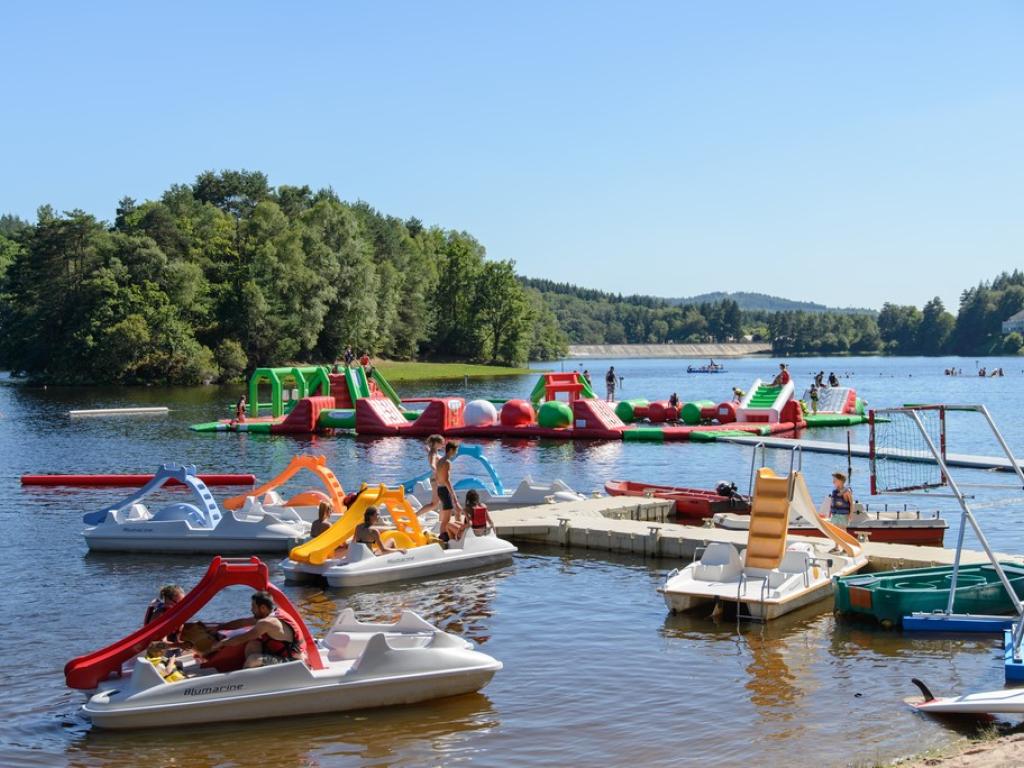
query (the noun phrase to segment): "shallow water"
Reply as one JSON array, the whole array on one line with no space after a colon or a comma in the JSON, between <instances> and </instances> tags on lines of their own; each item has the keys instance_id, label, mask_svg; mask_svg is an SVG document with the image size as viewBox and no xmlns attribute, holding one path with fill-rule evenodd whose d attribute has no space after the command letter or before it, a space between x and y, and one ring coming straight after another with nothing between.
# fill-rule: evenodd
<instances>
[{"instance_id":1,"label":"shallow water","mask_svg":"<svg viewBox=\"0 0 1024 768\"><path fill-rule=\"evenodd\" d=\"M999 645L992 638L919 638L834 621L826 602L762 627L668 615L655 590L675 563L531 548L507 568L417 584L368 589L355 594L288 586L316 634L349 604L364 618L386 618L407 607L480 643L506 667L481 694L400 709L262 723L191 728L186 732L107 733L93 729L76 713L84 695L64 688L61 668L67 659L121 637L135 626L159 583L195 584L208 562L200 557L86 555L79 515L124 495L116 489L21 489L16 478L26 472L150 471L161 461L188 460L209 471L252 471L264 479L281 470L296 451L323 452L347 488L363 480L397 481L421 471L422 449L416 440L197 435L185 427L220 415L235 389L33 390L0 385L0 552L5 631L0 633L0 765L315 765L319 766L524 765L700 765L854 766L919 751L951 737L947 726L916 716L903 705L911 676L923 677L940 692L1002 685ZM598 488L611 476L708 486L727 477L746 487L752 452L736 445L555 443L487 442L487 452L508 484L528 472L539 478L561 477L583 491ZM792 367L799 381L820 368L852 373L848 380L875 406L926 401L984 402L992 410L1015 450L1024 455L1020 360L980 361L1008 369L1004 379L943 377L948 359L797 359ZM729 389L772 371L768 360L727 361L729 373L712 377L685 375L686 361L614 361L626 380L620 395L724 399ZM1019 552L1024 509L1010 488L976 490L984 501L1008 500L979 511L984 529L998 550ZM527 377L461 384L398 386L401 395L449 393L474 397L526 395L534 382ZM995 455L996 449L974 418L950 420L950 450ZM170 416L70 420L68 408L169 404ZM830 471L845 467L845 457L806 455L803 460L815 496L825 493ZM229 592L210 605L203 615L227 617L246 613L244 592ZM965 479L1009 485L1010 477L960 472ZM854 486L865 493L866 462L855 460ZM789 469L789 453L772 450L767 459L781 470ZM845 440L845 429L812 432L818 439ZM916 502L950 511L949 498ZM608 363L586 362L596 382ZM866 428L853 429L853 442L866 442ZM233 489L213 489L221 499Z\"/></svg>"}]
</instances>

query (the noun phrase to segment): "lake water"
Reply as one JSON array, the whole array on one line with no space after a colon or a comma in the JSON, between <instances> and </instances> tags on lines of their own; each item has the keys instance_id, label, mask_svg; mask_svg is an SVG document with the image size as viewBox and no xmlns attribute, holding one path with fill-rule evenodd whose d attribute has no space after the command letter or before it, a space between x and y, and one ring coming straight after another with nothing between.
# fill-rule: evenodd
<instances>
[{"instance_id":1,"label":"lake water","mask_svg":"<svg viewBox=\"0 0 1024 768\"><path fill-rule=\"evenodd\" d=\"M0 638L0 765L153 766L275 766L571 765L833 766L862 765L926 749L952 738L948 726L916 716L901 703L918 675L942 692L1002 686L1001 651L993 638L920 638L834 621L827 601L763 627L668 615L656 589L676 563L529 548L508 568L416 584L370 588L353 595L287 586L317 635L348 605L365 618L388 618L406 607L475 641L506 665L482 694L392 710L163 732L118 733L95 730L76 713L84 694L64 688L62 666L68 659L122 637L135 627L159 584L174 581L189 587L200 578L209 560L199 557L86 555L80 515L123 496L117 489L21 489L18 476L38 472L150 472L162 461L189 461L206 471L251 471L264 480L282 469L297 451L323 453L344 485L402 480L423 470L421 443L403 439L303 438L191 433L186 426L221 416L237 388L30 389L0 381L0 578L4 623ZM652 444L487 441L487 453L508 484L528 473L540 479L562 478L580 490L598 489L611 477L705 486L730 478L746 489L752 450L725 444ZM875 407L930 401L984 403L990 408L1015 451L1024 456L1024 360L1004 358L978 360L1007 370L1005 378L945 377L946 366L975 371L974 359L795 359L790 366L800 385L819 369L836 372ZM748 387L755 376L771 376L772 360L726 360L726 375L686 375L687 360L613 360L624 380L619 396L725 400L732 386ZM957 478L1008 487L973 491L988 505L977 514L995 548L1020 553L1024 508L1009 476L960 471ZM401 395L454 394L469 398L526 396L535 381L529 376L460 383L398 385ZM952 415L948 450L996 455L997 450L976 416ZM170 416L71 420L69 408L168 404ZM816 497L826 493L831 471L845 468L845 457L807 454L802 463ZM243 593L223 594L202 613L223 618L247 612ZM854 488L866 497L867 462L854 459ZM914 499L919 506L953 512L949 498ZM846 429L812 431L816 439L846 441ZM769 451L768 463L787 471L789 452ZM585 361L597 383L610 362ZM851 430L853 442L867 442L865 426ZM576 369L579 360L552 366Z\"/></svg>"}]
</instances>

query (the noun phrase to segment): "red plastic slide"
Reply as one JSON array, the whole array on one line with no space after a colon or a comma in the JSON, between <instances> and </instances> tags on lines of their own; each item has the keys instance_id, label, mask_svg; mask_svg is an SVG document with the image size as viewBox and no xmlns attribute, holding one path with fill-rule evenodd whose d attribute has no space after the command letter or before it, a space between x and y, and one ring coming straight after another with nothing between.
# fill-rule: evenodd
<instances>
[{"instance_id":1,"label":"red plastic slide","mask_svg":"<svg viewBox=\"0 0 1024 768\"><path fill-rule=\"evenodd\" d=\"M99 486L140 487L153 480L154 474L71 474L67 475L51 474L30 474L21 476L21 485L54 486ZM201 474L197 476L208 486L255 485L256 477L252 474ZM170 479L165 485L183 485L178 480Z\"/></svg>"},{"instance_id":2,"label":"red plastic slide","mask_svg":"<svg viewBox=\"0 0 1024 768\"><path fill-rule=\"evenodd\" d=\"M73 659L64 668L67 685L72 688L92 690L113 673L118 673L126 660L142 652L148 644L177 630L189 619L201 610L224 587L239 585L270 592L278 609L294 620L303 634L309 654L306 662L312 669L322 669L323 665L314 641L299 612L283 593L270 582L267 565L256 557L228 559L217 556L211 562L207 572L198 584L178 604L151 623L140 628L128 636L102 649Z\"/></svg>"}]
</instances>

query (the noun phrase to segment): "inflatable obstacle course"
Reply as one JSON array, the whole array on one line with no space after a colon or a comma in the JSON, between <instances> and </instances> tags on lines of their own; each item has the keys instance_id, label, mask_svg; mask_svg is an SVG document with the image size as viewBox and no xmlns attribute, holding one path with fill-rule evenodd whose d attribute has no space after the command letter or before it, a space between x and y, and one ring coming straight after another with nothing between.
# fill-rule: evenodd
<instances>
[{"instance_id":1,"label":"inflatable obstacle course","mask_svg":"<svg viewBox=\"0 0 1024 768\"><path fill-rule=\"evenodd\" d=\"M528 398L501 401L479 399L467 402L458 397L438 397L403 400L379 371L353 367L330 373L325 366L304 367L259 369L250 382L250 392L258 394L260 386L271 385L270 401L249 408L256 415L239 422L228 419L192 427L198 431L239 431L274 434L308 434L339 429L356 435L422 437L437 433L450 438L545 438L561 440L600 439L639 442L714 441L719 436L743 434L767 435L791 432L810 426L845 426L860 422L864 406L851 388L832 388L826 399L819 399L819 414L807 414L791 382L779 388L755 379L745 395L715 403L714 399L695 399L685 402L633 398L613 403L597 398L587 380L578 372L545 373L539 377ZM823 412L822 403L841 411ZM303 396L288 399L285 393Z\"/></svg>"}]
</instances>

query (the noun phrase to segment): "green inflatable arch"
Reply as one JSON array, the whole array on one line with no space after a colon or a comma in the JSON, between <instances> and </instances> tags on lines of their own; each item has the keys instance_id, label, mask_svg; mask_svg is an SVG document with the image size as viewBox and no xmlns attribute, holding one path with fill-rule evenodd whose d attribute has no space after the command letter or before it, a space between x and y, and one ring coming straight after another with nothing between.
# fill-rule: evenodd
<instances>
[{"instance_id":1,"label":"green inflatable arch","mask_svg":"<svg viewBox=\"0 0 1024 768\"><path fill-rule=\"evenodd\" d=\"M299 398L306 397L315 392L324 395L330 395L330 383L326 368L322 366L295 366L297 367L259 368L254 371L249 380L249 416L259 417L261 407L270 406L272 417L276 418L284 415L285 411L283 394L286 387L296 389ZM259 403L259 386L267 381L272 389L270 402Z\"/></svg>"}]
</instances>

